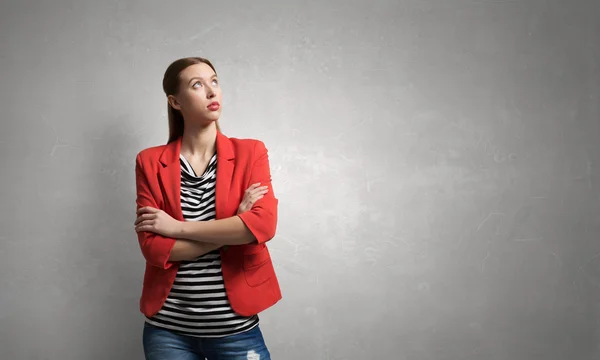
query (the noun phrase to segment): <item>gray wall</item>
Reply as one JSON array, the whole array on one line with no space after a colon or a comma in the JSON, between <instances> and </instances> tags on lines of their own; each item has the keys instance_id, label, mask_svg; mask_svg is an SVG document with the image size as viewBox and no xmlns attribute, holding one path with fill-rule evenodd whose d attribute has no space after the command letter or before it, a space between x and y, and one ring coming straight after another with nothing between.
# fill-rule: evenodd
<instances>
[{"instance_id":1,"label":"gray wall","mask_svg":"<svg viewBox=\"0 0 600 360\"><path fill-rule=\"evenodd\" d=\"M160 86L167 63L181 56L198 55L213 59L221 76L225 99L222 126L228 136L260 138L270 150L275 190L280 200L279 234L270 244L285 299L262 315L263 330L274 359L596 360L600 355L600 5L598 1L531 0L511 1L474 0L336 1L254 1L236 5L219 1L62 1L3 1L0 10L0 202L0 359L142 359L141 334L143 317L137 310L144 264L133 227L135 205L134 156L140 149L166 142L166 102Z\"/></svg>"}]
</instances>

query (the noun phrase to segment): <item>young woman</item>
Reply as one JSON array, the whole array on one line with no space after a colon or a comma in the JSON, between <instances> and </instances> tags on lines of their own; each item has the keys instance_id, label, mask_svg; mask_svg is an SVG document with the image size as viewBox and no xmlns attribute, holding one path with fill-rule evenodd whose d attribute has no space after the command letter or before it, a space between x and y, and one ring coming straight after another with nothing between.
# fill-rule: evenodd
<instances>
[{"instance_id":1,"label":"young woman","mask_svg":"<svg viewBox=\"0 0 600 360\"><path fill-rule=\"evenodd\" d=\"M141 250L146 262L140 309L145 316L143 343L146 360L187 359L271 359L259 326L258 314L281 300L281 293L266 243L274 237L276 231L278 202L273 192L267 149L260 140L229 138L221 133L218 122L221 112L221 91L215 69L208 59L194 57L180 59L172 63L164 74L163 87L168 99L169 139L167 144L141 150L136 159L137 218L135 226Z\"/></svg>"}]
</instances>

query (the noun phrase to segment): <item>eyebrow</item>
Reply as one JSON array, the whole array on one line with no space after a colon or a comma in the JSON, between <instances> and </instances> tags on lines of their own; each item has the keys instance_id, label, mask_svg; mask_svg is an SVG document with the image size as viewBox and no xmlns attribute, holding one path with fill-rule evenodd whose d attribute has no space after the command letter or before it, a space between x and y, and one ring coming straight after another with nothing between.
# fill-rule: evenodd
<instances>
[{"instance_id":1,"label":"eyebrow","mask_svg":"<svg viewBox=\"0 0 600 360\"><path fill-rule=\"evenodd\" d=\"M198 79L202 80L205 78L201 77L192 77L188 83L188 84L192 82L194 80ZM215 74L213 75L208 79L218 78L217 77L217 75Z\"/></svg>"}]
</instances>

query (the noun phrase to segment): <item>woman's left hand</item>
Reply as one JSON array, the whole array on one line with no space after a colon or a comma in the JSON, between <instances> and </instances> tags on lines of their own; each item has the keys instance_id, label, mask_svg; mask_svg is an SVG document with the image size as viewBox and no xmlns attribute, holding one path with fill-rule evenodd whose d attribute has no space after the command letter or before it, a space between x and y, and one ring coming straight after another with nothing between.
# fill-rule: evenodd
<instances>
[{"instance_id":1,"label":"woman's left hand","mask_svg":"<svg viewBox=\"0 0 600 360\"><path fill-rule=\"evenodd\" d=\"M176 220L162 210L151 207L142 207L137 212L138 216L134 224L136 232L144 231L149 232L153 232L166 237L174 238L180 231L182 222Z\"/></svg>"}]
</instances>

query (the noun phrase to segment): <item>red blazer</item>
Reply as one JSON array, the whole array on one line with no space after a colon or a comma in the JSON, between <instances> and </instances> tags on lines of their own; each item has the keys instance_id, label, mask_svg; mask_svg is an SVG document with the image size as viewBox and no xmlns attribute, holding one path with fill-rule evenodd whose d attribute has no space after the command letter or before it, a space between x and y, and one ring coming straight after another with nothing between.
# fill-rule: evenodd
<instances>
[{"instance_id":1,"label":"red blazer","mask_svg":"<svg viewBox=\"0 0 600 360\"><path fill-rule=\"evenodd\" d=\"M220 219L235 216L245 190L252 184L258 182L269 187L267 194L255 203L252 209L239 215L242 220L259 241L251 244L230 246L221 248L222 271L227 295L234 312L244 316L254 315L278 302L282 297L269 252L265 243L274 237L276 231L278 202L273 193L267 149L260 140L229 138L219 132L216 139L217 157L216 194L216 218ZM136 160L136 176L137 208L149 206L163 210L175 219L183 221L180 199L180 178L181 174L179 158L180 154L181 138L168 144L145 149L138 153ZM160 310L170 291L178 270L178 262L169 261L170 253L176 240L149 232L139 232L138 237L140 248L146 262L142 293L140 300L140 309L143 314L150 317Z\"/></svg>"}]
</instances>

